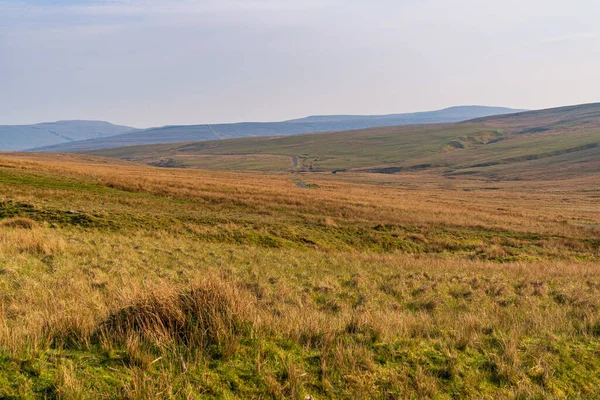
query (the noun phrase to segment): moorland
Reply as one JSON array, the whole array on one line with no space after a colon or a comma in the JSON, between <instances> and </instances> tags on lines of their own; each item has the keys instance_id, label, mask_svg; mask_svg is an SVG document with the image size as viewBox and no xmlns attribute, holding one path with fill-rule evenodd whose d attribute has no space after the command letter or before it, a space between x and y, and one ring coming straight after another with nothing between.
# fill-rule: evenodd
<instances>
[{"instance_id":1,"label":"moorland","mask_svg":"<svg viewBox=\"0 0 600 400\"><path fill-rule=\"evenodd\" d=\"M0 398L269 398L290 399L501 398L596 398L600 396L600 180L597 157L600 128L596 104L450 124L384 128L324 134L161 145L105 150L92 154L0 153Z\"/></svg>"},{"instance_id":2,"label":"moorland","mask_svg":"<svg viewBox=\"0 0 600 400\"><path fill-rule=\"evenodd\" d=\"M320 132L338 131L385 126L396 126L414 124L459 122L481 117L511 113L522 111L503 107L473 106L456 106L440 110L411 113L380 115L328 115L314 116L278 122L251 122L185 125L171 125L131 131L103 137L69 140L64 140L53 145L44 145L34 140L28 140L29 145L20 148L30 150L34 148L40 151L51 152L62 152L85 151L136 145L170 143L176 142L210 140L218 140L235 138L302 134ZM5 135L2 128L7 128L10 133L14 127L0 127L0 149L7 149L2 146ZM37 144L32 148L32 142Z\"/></svg>"},{"instance_id":3,"label":"moorland","mask_svg":"<svg viewBox=\"0 0 600 400\"><path fill-rule=\"evenodd\" d=\"M543 180L549 177L565 179L597 175L600 170L600 104L581 105L487 117L458 123L383 127L361 130L279 137L267 137L123 147L116 149L93 150L87 153L167 167L193 167L207 169L313 172L365 172L389 174L420 171L445 177L472 176L494 180Z\"/></svg>"},{"instance_id":4,"label":"moorland","mask_svg":"<svg viewBox=\"0 0 600 400\"><path fill-rule=\"evenodd\" d=\"M598 350L600 345L599 178L587 176L561 180L493 181L470 176L452 179L418 170L399 174L348 173L274 174L152 167L96 156L4 153L0 160L0 394L5 398L317 398L594 398L600 394Z\"/></svg>"}]
</instances>

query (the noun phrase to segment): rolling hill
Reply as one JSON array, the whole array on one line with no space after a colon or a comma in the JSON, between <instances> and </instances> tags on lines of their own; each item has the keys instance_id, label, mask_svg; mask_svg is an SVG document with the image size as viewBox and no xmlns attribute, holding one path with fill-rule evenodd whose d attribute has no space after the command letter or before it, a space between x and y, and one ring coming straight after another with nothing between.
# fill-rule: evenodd
<instances>
[{"instance_id":1,"label":"rolling hill","mask_svg":"<svg viewBox=\"0 0 600 400\"><path fill-rule=\"evenodd\" d=\"M457 122L479 117L519 112L515 109L496 107L470 106L461 106L435 111L405 114L395 114L379 116L360 116L350 115L328 116L314 116L301 119L279 122L248 122L229 124L206 124L186 126L168 126L137 131L115 136L75 142L63 143L51 146L35 146L35 150L54 152L67 152L114 148L125 146L207 140L215 140L235 138L302 134L335 131L351 130L385 126L398 126L402 125L451 122Z\"/></svg>"},{"instance_id":2,"label":"rolling hill","mask_svg":"<svg viewBox=\"0 0 600 400\"><path fill-rule=\"evenodd\" d=\"M93 121L76 120L72 121L62 121L47 123L42 123L31 125L0 125L0 151L20 151L38 147L55 145L89 139L103 138L121 134L135 130L135 128L124 126L114 125L110 123L102 121Z\"/></svg>"},{"instance_id":3,"label":"rolling hill","mask_svg":"<svg viewBox=\"0 0 600 400\"><path fill-rule=\"evenodd\" d=\"M372 126L388 126L435 123L453 122L457 122L494 115L503 115L515 113L526 110L520 110L502 107L468 106L456 106L437 111L432 111L374 116L375 115L317 115L293 120L285 121L290 123L325 122L344 122L353 121L359 126L361 122L372 124L379 123Z\"/></svg>"},{"instance_id":4,"label":"rolling hill","mask_svg":"<svg viewBox=\"0 0 600 400\"><path fill-rule=\"evenodd\" d=\"M580 174L594 174L600 172L600 104L588 104L482 118L460 123L371 128L362 130L282 137L267 137L130 147L93 152L97 155L121 158L160 166L269 171L288 170L321 172L354 171L386 173L425 171L450 176L467 175L498 179L535 179L541 176L570 177Z\"/></svg>"}]
</instances>

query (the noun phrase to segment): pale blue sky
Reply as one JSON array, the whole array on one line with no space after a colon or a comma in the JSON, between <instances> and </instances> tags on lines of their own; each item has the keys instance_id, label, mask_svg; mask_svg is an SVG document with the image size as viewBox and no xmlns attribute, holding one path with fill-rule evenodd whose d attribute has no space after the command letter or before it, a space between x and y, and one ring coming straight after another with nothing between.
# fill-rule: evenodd
<instances>
[{"instance_id":1,"label":"pale blue sky","mask_svg":"<svg viewBox=\"0 0 600 400\"><path fill-rule=\"evenodd\" d=\"M0 0L0 124L30 123L63 119L99 119L141 127L161 125L286 119L313 114L356 113L375 114L429 110L455 105L472 104L535 108L600 101L600 3L596 0L511 0L499 1L465 0L104 0L98 1Z\"/></svg>"}]
</instances>

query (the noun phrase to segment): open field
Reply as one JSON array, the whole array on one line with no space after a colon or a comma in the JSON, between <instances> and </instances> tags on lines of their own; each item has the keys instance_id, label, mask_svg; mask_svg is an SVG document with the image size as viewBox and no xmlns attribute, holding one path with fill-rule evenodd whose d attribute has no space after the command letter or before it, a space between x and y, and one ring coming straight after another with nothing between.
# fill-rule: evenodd
<instances>
[{"instance_id":1,"label":"open field","mask_svg":"<svg viewBox=\"0 0 600 400\"><path fill-rule=\"evenodd\" d=\"M214 169L267 171L281 171L281 163L273 164L271 159L258 157L294 157L298 163L286 169L305 172L360 171L392 174L402 172L426 171L432 174L448 176L476 176L497 180L541 180L559 177L563 179L597 175L600 171L600 104L590 104L483 118L455 124L421 125L377 128L352 131L282 137L252 138L128 147L96 151L92 154L120 158L143 163ZM240 158L239 162L226 162L229 157Z\"/></svg>"},{"instance_id":2,"label":"open field","mask_svg":"<svg viewBox=\"0 0 600 400\"><path fill-rule=\"evenodd\" d=\"M316 398L597 398L600 394L600 230L599 179L589 176L560 181L500 182L461 178L448 179L422 172L393 175L348 173L341 182L335 174L288 175L155 168L95 157L68 155L0 154L0 398L305 398L308 394Z\"/></svg>"}]
</instances>

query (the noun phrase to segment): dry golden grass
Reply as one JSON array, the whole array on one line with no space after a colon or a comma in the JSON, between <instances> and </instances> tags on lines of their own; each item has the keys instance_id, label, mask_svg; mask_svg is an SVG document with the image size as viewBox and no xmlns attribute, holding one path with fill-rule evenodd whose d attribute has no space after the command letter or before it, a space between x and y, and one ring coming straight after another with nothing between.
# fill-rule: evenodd
<instances>
[{"instance_id":1,"label":"dry golden grass","mask_svg":"<svg viewBox=\"0 0 600 400\"><path fill-rule=\"evenodd\" d=\"M14 218L8 218L0 221L0 227L15 228L28 229L32 229L38 225L36 222L28 218L18 217Z\"/></svg>"},{"instance_id":2,"label":"dry golden grass","mask_svg":"<svg viewBox=\"0 0 600 400\"><path fill-rule=\"evenodd\" d=\"M595 343L598 326L598 265L570 263L502 264L392 255L315 254L296 250L237 249L233 246L208 245L172 239L146 237L144 249L132 249L139 238L128 239L116 237L95 248L107 258L97 269L78 272L77 263L69 262L73 254L65 254L54 262L55 273L28 277L26 272L14 273L24 287L37 284L37 289L8 289L19 295L10 301L11 314L4 313L2 324L12 337L1 337L0 344L20 354L31 346L40 350L52 343L59 348L106 349L123 349L112 357L126 363L131 373L122 379L121 388L130 398L143 398L166 390L174 396L179 391L209 390L211 382L188 380L188 375L210 370L209 364L216 360L235 371L240 358L257 370L256 378L278 398L317 392L326 397L378 397L384 388L400 397L411 393L426 397L438 395L449 389L439 375L462 382L459 392L465 396L499 390L510 398L512 393L559 393L539 387L536 380L545 381L570 394L578 393L569 379L580 379L594 373L593 365L583 364L574 377L558 376L555 351L570 353L569 343ZM85 362L74 380L73 365L57 371L58 384L71 394L85 384ZM155 248L163 250L152 265L140 269L139 253ZM168 252L185 247L189 266L176 266ZM498 390L480 385L487 379L498 380ZM79 243L70 241L70 252L80 253ZM84 243L96 241L94 233L83 236ZM588 390L593 394L597 383L591 380ZM318 354L319 364L306 363ZM389 367L375 360L389 358ZM409 364L394 364L397 356ZM93 260L91 253L80 261ZM201 267L192 267L195 259ZM217 378L223 385L227 378Z\"/></svg>"},{"instance_id":3,"label":"dry golden grass","mask_svg":"<svg viewBox=\"0 0 600 400\"><path fill-rule=\"evenodd\" d=\"M344 220L372 221L387 224L442 225L476 227L561 236L596 238L598 231L593 227L600 225L597 191L592 189L594 184L590 179L552 182L492 182L444 180L436 176L406 175L400 178L384 176L388 185L359 184L359 179L368 179L368 183L382 177L370 174L344 176L347 181L339 181L332 175L313 174L310 179L318 186L318 190L299 189L286 175L265 175L253 173L241 173L151 168L129 164L118 166L106 164L106 160L87 157L81 160L47 155L12 155L2 157L2 165L31 171L56 173L126 191L150 193L160 196L206 203L218 210L240 205L260 211L295 213L306 212ZM9 197L20 198L18 190ZM31 188L24 188L23 193L31 192ZM69 195L69 201L78 201ZM82 197L90 196L82 192Z\"/></svg>"},{"instance_id":4,"label":"dry golden grass","mask_svg":"<svg viewBox=\"0 0 600 400\"><path fill-rule=\"evenodd\" d=\"M492 191L476 181L447 182L423 179L423 190L414 190L415 178L372 184L335 180L329 176L312 176L316 189L299 189L287 176L156 169L128 164L110 165L101 160L29 155L2 156L0 174L0 227L0 395L5 397L124 398L313 398L593 398L600 395L598 350L600 346L600 277L596 193L578 189L557 188L553 193L518 187L513 183ZM381 237L413 247L382 247Z\"/></svg>"},{"instance_id":5,"label":"dry golden grass","mask_svg":"<svg viewBox=\"0 0 600 400\"><path fill-rule=\"evenodd\" d=\"M52 232L45 229L39 229L29 228L25 230L0 231L0 248L7 254L15 253L22 254L30 254L43 257L56 255L62 251L64 247L64 242L60 237L56 237ZM16 226L21 227L21 222ZM12 227L14 221L9 225ZM28 222L26 226L31 226Z\"/></svg>"}]
</instances>

